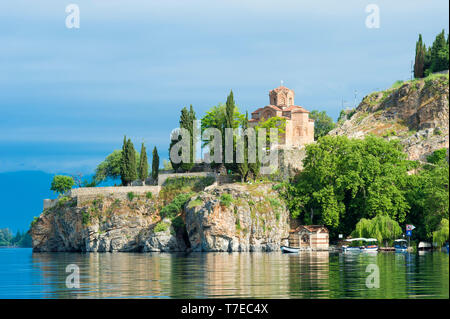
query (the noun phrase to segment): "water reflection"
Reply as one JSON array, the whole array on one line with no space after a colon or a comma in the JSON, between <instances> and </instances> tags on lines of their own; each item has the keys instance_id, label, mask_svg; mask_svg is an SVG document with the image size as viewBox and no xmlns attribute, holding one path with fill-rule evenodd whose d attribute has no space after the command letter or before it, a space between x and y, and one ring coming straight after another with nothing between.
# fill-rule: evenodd
<instances>
[{"instance_id":1,"label":"water reflection","mask_svg":"<svg viewBox=\"0 0 450 319\"><path fill-rule=\"evenodd\" d=\"M30 265L25 281L29 280L29 285L25 285L11 297L21 296L47 298L214 298L239 297L262 298L449 298L448 254L440 253L429 253L424 255L387 253L369 254L333 254L326 252L303 252L299 254L263 253L195 253L189 254L95 253L86 254L68 253L20 253L25 256L21 263ZM80 269L80 289L70 289L66 287L66 267L70 264L77 264ZM380 272L380 289L370 289L366 287L367 267L370 263L377 265ZM7 270L9 259L0 253L0 294L4 296L6 289L1 281L8 283L3 268Z\"/></svg>"}]
</instances>

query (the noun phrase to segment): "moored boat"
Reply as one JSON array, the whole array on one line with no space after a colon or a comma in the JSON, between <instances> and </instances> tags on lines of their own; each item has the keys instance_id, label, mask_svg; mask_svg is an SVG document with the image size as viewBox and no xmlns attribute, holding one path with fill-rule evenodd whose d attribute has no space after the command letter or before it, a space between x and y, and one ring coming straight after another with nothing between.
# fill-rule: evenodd
<instances>
[{"instance_id":1,"label":"moored boat","mask_svg":"<svg viewBox=\"0 0 450 319\"><path fill-rule=\"evenodd\" d=\"M284 253L298 253L300 250L300 248L291 247L285 246L281 246L281 251Z\"/></svg>"},{"instance_id":2,"label":"moored boat","mask_svg":"<svg viewBox=\"0 0 450 319\"><path fill-rule=\"evenodd\" d=\"M365 245L362 249L362 251L367 252L377 252L378 250L378 245L376 243L378 240L374 238L369 238L364 240L369 243L372 242L376 244L369 245L371 244Z\"/></svg>"},{"instance_id":3,"label":"moored boat","mask_svg":"<svg viewBox=\"0 0 450 319\"><path fill-rule=\"evenodd\" d=\"M344 241L349 242L349 245L343 245L342 248L343 252L360 252L362 248L360 245L352 246L352 242L353 243L359 244L357 242L367 240L364 238L350 238L352 239L347 239Z\"/></svg>"},{"instance_id":4,"label":"moored boat","mask_svg":"<svg viewBox=\"0 0 450 319\"><path fill-rule=\"evenodd\" d=\"M395 251L400 253L407 252L408 247L407 246L407 240L403 239L397 239L393 242L395 242L394 248L395 246Z\"/></svg>"}]
</instances>

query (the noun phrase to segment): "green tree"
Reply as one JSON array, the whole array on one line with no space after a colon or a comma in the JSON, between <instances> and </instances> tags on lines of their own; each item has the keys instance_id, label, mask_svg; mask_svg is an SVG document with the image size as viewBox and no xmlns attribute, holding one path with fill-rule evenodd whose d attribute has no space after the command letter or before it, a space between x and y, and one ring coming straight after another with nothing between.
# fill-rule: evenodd
<instances>
[{"instance_id":1,"label":"green tree","mask_svg":"<svg viewBox=\"0 0 450 319\"><path fill-rule=\"evenodd\" d=\"M141 148L139 163L138 167L138 171L139 179L143 181L148 177L148 162L146 150L144 143L142 143Z\"/></svg>"},{"instance_id":2,"label":"green tree","mask_svg":"<svg viewBox=\"0 0 450 319\"><path fill-rule=\"evenodd\" d=\"M215 128L219 130L221 134L222 138L222 158L220 163L212 163L212 167L216 167L221 164L225 162L224 157L225 159L225 128L229 127L234 129L239 127L245 119L244 115L240 113L238 107L235 105L233 96L231 92L227 99L227 104L220 103L216 106L213 106L210 110L206 112L205 116L201 120L201 133L203 134L204 131L209 128ZM210 141L202 141L202 147L209 147ZM235 165L228 165L228 168L235 171L237 169ZM210 149L210 155L213 157L214 153L213 149ZM230 119L232 109L233 111L232 121Z\"/></svg>"},{"instance_id":3,"label":"green tree","mask_svg":"<svg viewBox=\"0 0 450 319\"><path fill-rule=\"evenodd\" d=\"M402 229L398 223L390 217L386 215L378 215L371 219L367 219L363 218L356 224L355 229L352 233L351 236L355 238L363 237L364 238L376 238L380 244L384 243L385 246L392 244L395 239L399 238L402 234Z\"/></svg>"},{"instance_id":4,"label":"green tree","mask_svg":"<svg viewBox=\"0 0 450 319\"><path fill-rule=\"evenodd\" d=\"M243 152L244 152L243 156L244 158L242 163L237 163L237 169L240 176L242 182L246 182L249 171L248 154L248 147L249 143L248 135L244 135L238 138L243 139L242 144L243 142ZM242 133L244 133L248 128L248 112L246 112L245 119L242 123L241 127L242 129Z\"/></svg>"},{"instance_id":5,"label":"green tree","mask_svg":"<svg viewBox=\"0 0 450 319\"><path fill-rule=\"evenodd\" d=\"M159 172L159 157L156 146L155 146L153 150L152 157L152 177L154 181L157 181Z\"/></svg>"},{"instance_id":6,"label":"green tree","mask_svg":"<svg viewBox=\"0 0 450 319\"><path fill-rule=\"evenodd\" d=\"M424 76L425 59L426 51L426 47L422 40L422 36L423 35L419 34L419 38L416 44L415 62L414 67L414 77L417 78L423 78Z\"/></svg>"},{"instance_id":7,"label":"green tree","mask_svg":"<svg viewBox=\"0 0 450 319\"><path fill-rule=\"evenodd\" d=\"M137 179L136 152L133 144L129 138L127 141L125 136L122 150L121 165L121 175L122 185L126 186L132 182Z\"/></svg>"},{"instance_id":8,"label":"green tree","mask_svg":"<svg viewBox=\"0 0 450 319\"><path fill-rule=\"evenodd\" d=\"M74 185L75 183L72 177L68 176L61 175L58 175L54 176L52 181L50 190L51 190L60 194L62 194L66 192L71 189Z\"/></svg>"},{"instance_id":9,"label":"green tree","mask_svg":"<svg viewBox=\"0 0 450 319\"><path fill-rule=\"evenodd\" d=\"M121 178L121 170L122 154L122 150L115 150L106 157L104 161L99 164L96 169L93 179L96 183L99 183L106 180L111 179L113 180ZM140 158L139 154L136 151L136 159ZM139 166L139 162L136 162L136 165Z\"/></svg>"},{"instance_id":10,"label":"green tree","mask_svg":"<svg viewBox=\"0 0 450 319\"><path fill-rule=\"evenodd\" d=\"M321 137L327 135L331 130L335 128L336 124L334 123L332 118L327 115L325 111L320 112L316 110L312 110L309 115L309 118L314 120L314 136L315 140L317 140Z\"/></svg>"},{"instance_id":11,"label":"green tree","mask_svg":"<svg viewBox=\"0 0 450 319\"><path fill-rule=\"evenodd\" d=\"M270 129L274 128L278 130L278 139L285 134L286 124L286 119L282 117L274 116L275 117L271 117L268 119L261 119L257 126L255 126L255 130L258 131L261 129L266 129L266 145L269 147L270 143L274 143L276 141L271 141L270 133Z\"/></svg>"},{"instance_id":12,"label":"green tree","mask_svg":"<svg viewBox=\"0 0 450 319\"><path fill-rule=\"evenodd\" d=\"M324 224L329 227L332 237L339 233L348 234L353 230L356 222L363 218L372 218L378 215L388 215L393 219L400 223L404 222L409 205L405 197L406 182L411 163L405 160L406 156L401 150L400 144L395 141L387 141L381 138L370 135L361 140L357 139L349 139L344 136L323 136L317 143L306 145L306 157L303 162L305 168L291 183L287 184L284 193L288 207L293 218L298 218L306 224Z\"/></svg>"},{"instance_id":13,"label":"green tree","mask_svg":"<svg viewBox=\"0 0 450 319\"><path fill-rule=\"evenodd\" d=\"M196 142L196 138L194 132L194 122L196 119L196 115L191 104L189 111L185 106L181 111L180 119L179 123L179 127L185 129L189 132L190 137L189 143L190 151L189 158L189 162L185 162L175 163L173 159L170 156L170 151L175 144L182 140L180 134L179 136L179 131L175 131L171 137L171 141L169 149L169 158L171 162L173 169L178 170L176 169L180 168L185 171L189 171L194 167L195 163L195 156L196 152L195 150ZM180 150L178 155L182 155Z\"/></svg>"},{"instance_id":14,"label":"green tree","mask_svg":"<svg viewBox=\"0 0 450 319\"><path fill-rule=\"evenodd\" d=\"M433 242L437 244L441 248L445 242L448 242L449 238L449 220L444 218L445 219L442 219L437 230L433 232Z\"/></svg>"},{"instance_id":15,"label":"green tree","mask_svg":"<svg viewBox=\"0 0 450 319\"><path fill-rule=\"evenodd\" d=\"M431 72L436 72L450 69L449 68L449 48L447 42L445 38L445 32L443 29L442 32L437 35L433 44L431 48Z\"/></svg>"}]
</instances>

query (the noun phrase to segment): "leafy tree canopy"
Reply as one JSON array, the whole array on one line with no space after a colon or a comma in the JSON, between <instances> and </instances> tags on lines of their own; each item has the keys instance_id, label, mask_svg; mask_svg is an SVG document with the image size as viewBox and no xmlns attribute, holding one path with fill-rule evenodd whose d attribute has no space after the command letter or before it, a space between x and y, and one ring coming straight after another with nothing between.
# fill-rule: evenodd
<instances>
[{"instance_id":1,"label":"leafy tree canopy","mask_svg":"<svg viewBox=\"0 0 450 319\"><path fill-rule=\"evenodd\" d=\"M50 190L51 190L60 194L62 194L69 190L73 187L75 183L73 178L71 176L57 175L55 175L52 181Z\"/></svg>"},{"instance_id":2,"label":"leafy tree canopy","mask_svg":"<svg viewBox=\"0 0 450 319\"><path fill-rule=\"evenodd\" d=\"M327 115L325 111L320 112L316 110L314 110L309 113L309 118L314 120L314 136L315 140L316 140L321 137L327 135L331 130L335 128L336 125L331 117Z\"/></svg>"}]
</instances>

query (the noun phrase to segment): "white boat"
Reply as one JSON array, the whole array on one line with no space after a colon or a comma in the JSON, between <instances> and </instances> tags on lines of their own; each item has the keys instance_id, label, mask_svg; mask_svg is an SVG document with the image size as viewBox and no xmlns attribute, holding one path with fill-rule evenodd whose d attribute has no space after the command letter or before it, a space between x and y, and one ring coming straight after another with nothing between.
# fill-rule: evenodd
<instances>
[{"instance_id":1,"label":"white boat","mask_svg":"<svg viewBox=\"0 0 450 319\"><path fill-rule=\"evenodd\" d=\"M281 246L281 251L284 253L298 253L300 249L300 248L291 247L285 246Z\"/></svg>"},{"instance_id":2,"label":"white boat","mask_svg":"<svg viewBox=\"0 0 450 319\"><path fill-rule=\"evenodd\" d=\"M362 247L358 246L353 246L343 245L342 248L343 252L360 252ZM344 241L351 243L351 242L360 241L364 241L367 239L363 238L353 238L351 239L347 239Z\"/></svg>"},{"instance_id":3,"label":"white boat","mask_svg":"<svg viewBox=\"0 0 450 319\"><path fill-rule=\"evenodd\" d=\"M375 243L371 245L369 244L367 245L362 248L362 251L367 252L377 252L378 250L378 245L376 244L378 241L377 239L373 238L369 238L364 240L369 243Z\"/></svg>"},{"instance_id":4,"label":"white boat","mask_svg":"<svg viewBox=\"0 0 450 319\"><path fill-rule=\"evenodd\" d=\"M393 242L395 242L394 247L396 252L407 252L408 247L407 246L407 240L403 239L397 239Z\"/></svg>"}]
</instances>

